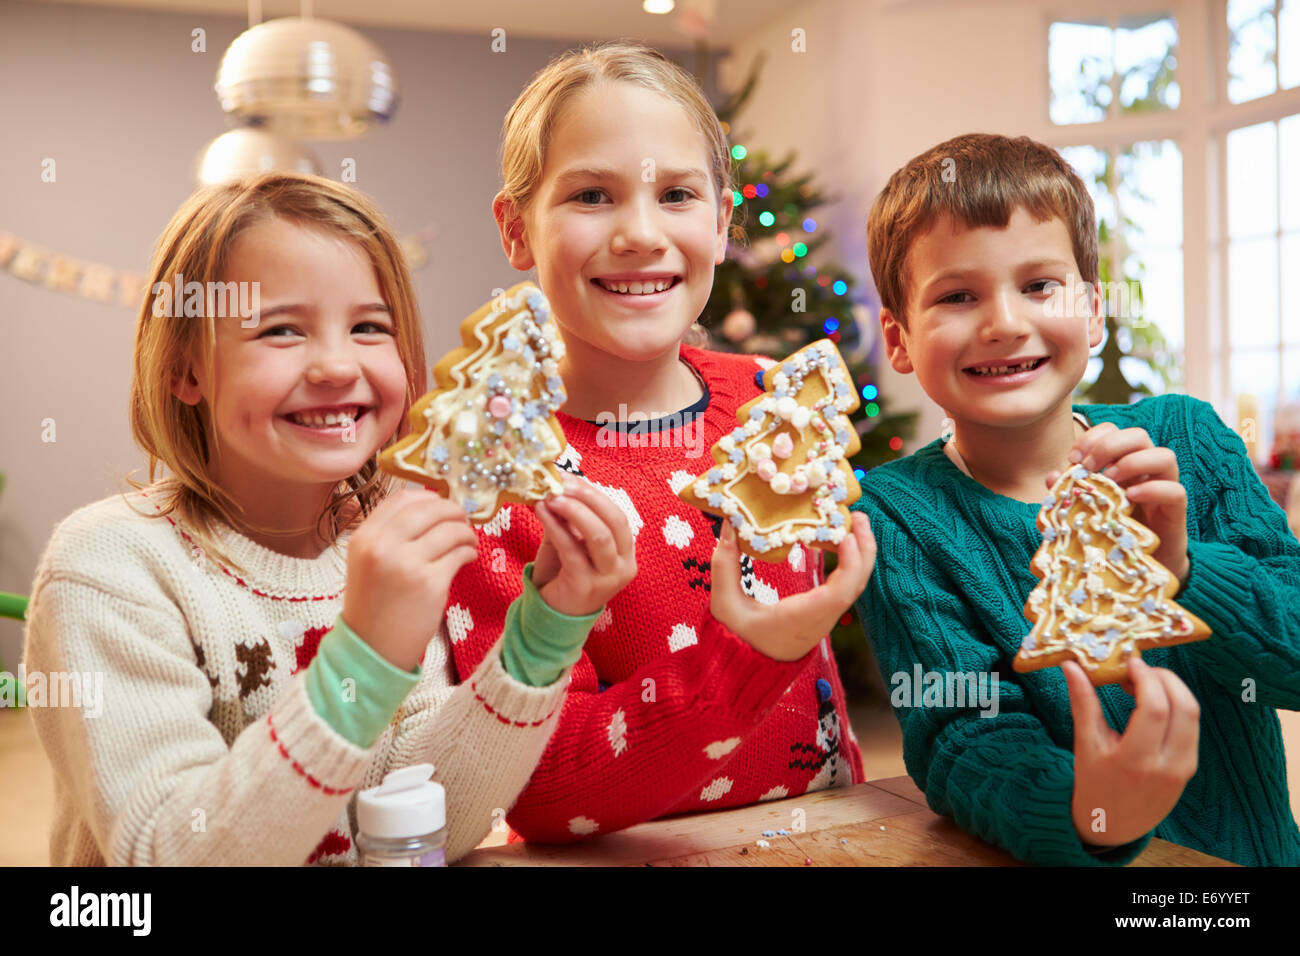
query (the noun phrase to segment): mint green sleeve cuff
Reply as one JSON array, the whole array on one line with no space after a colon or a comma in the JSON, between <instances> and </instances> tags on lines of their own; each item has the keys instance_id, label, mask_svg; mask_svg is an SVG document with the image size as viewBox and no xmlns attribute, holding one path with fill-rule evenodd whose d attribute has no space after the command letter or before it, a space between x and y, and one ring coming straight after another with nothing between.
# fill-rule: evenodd
<instances>
[{"instance_id":1,"label":"mint green sleeve cuff","mask_svg":"<svg viewBox=\"0 0 1300 956\"><path fill-rule=\"evenodd\" d=\"M575 617L554 610L543 600L532 580L533 562L523 568L523 594L509 606L504 624L501 656L503 667L515 680L533 687L544 687L554 683L565 670L579 659L590 628L604 608L588 615Z\"/></svg>"},{"instance_id":2,"label":"mint green sleeve cuff","mask_svg":"<svg viewBox=\"0 0 1300 956\"><path fill-rule=\"evenodd\" d=\"M317 652L306 672L306 691L315 712L339 734L359 747L368 748L381 736L409 692L418 684L422 671L419 665L411 672L404 672L380 656L345 623L340 615L334 627L322 638Z\"/></svg>"}]
</instances>

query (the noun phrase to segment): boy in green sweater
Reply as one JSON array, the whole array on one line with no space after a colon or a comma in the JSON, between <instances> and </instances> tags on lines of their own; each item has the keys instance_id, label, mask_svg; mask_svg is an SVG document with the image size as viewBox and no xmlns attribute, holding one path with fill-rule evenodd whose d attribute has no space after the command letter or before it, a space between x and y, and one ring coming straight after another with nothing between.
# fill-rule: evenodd
<instances>
[{"instance_id":1,"label":"boy in green sweater","mask_svg":"<svg viewBox=\"0 0 1300 956\"><path fill-rule=\"evenodd\" d=\"M1126 406L1072 405L1071 396L1103 334L1095 212L1083 183L1054 150L1025 138L970 134L940 144L898 169L877 199L867 221L870 264L879 290L884 347L896 372L915 372L922 387L953 421L952 435L866 474L855 510L866 511L879 543L879 561L857 607L903 726L906 767L934 810L1025 861L1043 864L1125 864L1155 836L1243 864L1300 865L1300 837L1290 809L1277 708L1300 709L1300 546L1255 473L1242 443L1208 404L1182 395L1165 395ZM1213 628L1208 640L1149 651L1131 660L1125 684L1094 688L1076 662L1021 675L1010 664L1030 626L1022 609L1037 580L1029 568L1042 538L1034 522L1046 492L1067 462L1103 472L1125 488L1138 518L1160 537L1154 557L1179 577L1178 603ZM939 691L963 681L996 691L994 706Z\"/></svg>"}]
</instances>

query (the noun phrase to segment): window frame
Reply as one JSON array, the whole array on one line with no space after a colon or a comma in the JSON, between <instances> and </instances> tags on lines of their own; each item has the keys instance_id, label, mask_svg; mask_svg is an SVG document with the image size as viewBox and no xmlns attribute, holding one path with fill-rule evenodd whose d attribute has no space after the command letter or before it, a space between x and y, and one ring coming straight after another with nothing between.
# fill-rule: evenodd
<instances>
[{"instance_id":1,"label":"window frame","mask_svg":"<svg viewBox=\"0 0 1300 956\"><path fill-rule=\"evenodd\" d=\"M1148 140L1172 140L1181 151L1183 192L1184 389L1191 395L1207 396L1225 422L1237 421L1236 396L1231 393L1231 343L1229 321L1226 142L1230 130L1300 114L1300 86L1233 105L1227 99L1229 38L1226 0L1078 0L1067 5L1061 0L1053 0L1041 8L1039 64L1038 139L1056 148L1083 146L1108 149ZM1050 26L1054 21L1114 20L1125 15L1164 12L1173 16L1177 24L1179 106L1170 110L1136 114L1119 114L1118 97L1112 99L1114 115L1093 123L1058 125L1051 121ZM1286 342L1280 339L1277 354L1280 374ZM1279 268L1279 322L1282 318L1282 272Z\"/></svg>"}]
</instances>

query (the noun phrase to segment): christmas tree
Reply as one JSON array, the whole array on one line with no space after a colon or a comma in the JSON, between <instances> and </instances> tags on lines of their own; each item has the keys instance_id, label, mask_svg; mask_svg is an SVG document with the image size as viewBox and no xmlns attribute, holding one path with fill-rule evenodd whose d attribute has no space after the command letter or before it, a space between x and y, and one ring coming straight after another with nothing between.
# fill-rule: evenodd
<instances>
[{"instance_id":1,"label":"christmas tree","mask_svg":"<svg viewBox=\"0 0 1300 956\"><path fill-rule=\"evenodd\" d=\"M810 174L792 175L793 152L775 162L761 149L747 147L734 131L734 121L755 88L762 65L762 56L756 59L740 89L715 110L732 144L735 213L727 258L716 270L713 290L700 321L711 334L710 347L726 351L757 353L780 359L824 337L836 342L863 405L852 417L861 448L848 459L857 479L874 466L903 456L903 442L913 436L917 413L891 413L875 372L880 359L874 299L855 291L855 278L840 266L817 255L832 237L812 213L831 199L817 188ZM862 631L849 612L831 634L843 682L852 694L879 694L882 686ZM834 564L834 553L828 553L827 574Z\"/></svg>"},{"instance_id":2,"label":"christmas tree","mask_svg":"<svg viewBox=\"0 0 1300 956\"><path fill-rule=\"evenodd\" d=\"M880 357L873 301L855 293L855 278L842 268L815 255L832 238L811 213L830 199L816 188L811 175L790 176L794 153L774 163L763 150L746 148L733 133L734 118L753 92L763 60L757 58L740 90L716 110L732 143L735 216L726 260L715 271L714 288L700 321L712 336L711 347L725 351L760 353L779 359L825 337L837 344L864 404L855 424L862 446L851 462L859 479L871 467L902 456L903 442L915 432L916 412L890 414L874 370Z\"/></svg>"}]
</instances>

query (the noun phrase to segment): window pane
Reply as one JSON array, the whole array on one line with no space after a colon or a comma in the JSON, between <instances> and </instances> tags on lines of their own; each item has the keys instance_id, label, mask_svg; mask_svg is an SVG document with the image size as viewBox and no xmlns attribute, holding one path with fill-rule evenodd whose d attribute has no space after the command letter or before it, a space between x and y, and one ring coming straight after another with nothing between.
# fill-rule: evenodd
<instances>
[{"instance_id":1,"label":"window pane","mask_svg":"<svg viewBox=\"0 0 1300 956\"><path fill-rule=\"evenodd\" d=\"M1232 349L1255 347L1276 347L1278 343L1278 306L1277 239L1253 239L1231 242L1229 249L1229 344Z\"/></svg>"},{"instance_id":2,"label":"window pane","mask_svg":"<svg viewBox=\"0 0 1300 956\"><path fill-rule=\"evenodd\" d=\"M1278 30L1278 54L1279 84L1282 88L1287 89L1300 85L1300 0L1283 0L1279 13Z\"/></svg>"},{"instance_id":3,"label":"window pane","mask_svg":"<svg viewBox=\"0 0 1300 956\"><path fill-rule=\"evenodd\" d=\"M1053 22L1049 28L1049 70L1052 93L1050 108L1051 121L1058 124L1095 122L1104 119L1111 100L1110 82L1113 72L1112 49L1112 32L1102 21L1085 22Z\"/></svg>"},{"instance_id":4,"label":"window pane","mask_svg":"<svg viewBox=\"0 0 1300 956\"><path fill-rule=\"evenodd\" d=\"M1280 206L1281 226L1283 230L1300 229L1300 114L1281 119L1279 126L1280 165L1283 172L1280 185Z\"/></svg>"},{"instance_id":5,"label":"window pane","mask_svg":"<svg viewBox=\"0 0 1300 956\"><path fill-rule=\"evenodd\" d=\"M1176 64L1177 28L1174 19L1166 14L1121 17L1115 36L1115 67L1120 77L1120 108L1125 111L1141 111L1176 108L1180 100L1180 92L1176 79Z\"/></svg>"},{"instance_id":6,"label":"window pane","mask_svg":"<svg viewBox=\"0 0 1300 956\"><path fill-rule=\"evenodd\" d=\"M1184 342L1183 258L1182 249L1153 249L1144 253L1145 271L1141 277L1143 301L1141 319L1151 324L1162 333L1169 351L1181 354Z\"/></svg>"},{"instance_id":7,"label":"window pane","mask_svg":"<svg viewBox=\"0 0 1300 956\"><path fill-rule=\"evenodd\" d=\"M1281 263L1283 284L1282 291L1282 304L1283 340L1285 344L1300 349L1300 232L1284 233L1281 239Z\"/></svg>"},{"instance_id":8,"label":"window pane","mask_svg":"<svg viewBox=\"0 0 1300 956\"><path fill-rule=\"evenodd\" d=\"M1182 243L1182 168L1180 151L1174 141L1137 142L1117 155L1116 191L1121 214L1132 223L1132 229L1139 233L1144 246L1176 246ZM1138 249L1137 243L1129 242L1130 248Z\"/></svg>"},{"instance_id":9,"label":"window pane","mask_svg":"<svg viewBox=\"0 0 1300 956\"><path fill-rule=\"evenodd\" d=\"M1251 394L1257 397L1260 415L1257 430L1261 447L1266 449L1270 443L1272 414L1275 407L1279 382L1279 354L1275 351L1254 351L1245 353L1235 352L1231 358L1232 395Z\"/></svg>"},{"instance_id":10,"label":"window pane","mask_svg":"<svg viewBox=\"0 0 1300 956\"><path fill-rule=\"evenodd\" d=\"M1074 168L1086 186L1094 204L1099 227L1103 227L1103 233L1113 234L1116 222L1115 201L1107 185L1107 166L1109 159L1106 151L1090 146L1063 147L1060 152L1065 160Z\"/></svg>"},{"instance_id":11,"label":"window pane","mask_svg":"<svg viewBox=\"0 0 1300 956\"><path fill-rule=\"evenodd\" d=\"M1275 42L1275 24L1273 18L1273 0L1229 0L1227 7L1227 19L1229 31L1228 96L1230 103L1238 103L1274 92L1277 87L1276 69L1274 64Z\"/></svg>"},{"instance_id":12,"label":"window pane","mask_svg":"<svg viewBox=\"0 0 1300 956\"><path fill-rule=\"evenodd\" d=\"M1116 159L1118 204L1123 221L1121 233L1122 245L1127 251L1121 273L1113 277L1117 281L1135 280L1141 283L1142 300L1134 315L1136 353L1157 357L1167 349L1180 350L1183 340L1182 186L1181 153L1172 141L1139 142L1120 151Z\"/></svg>"},{"instance_id":13,"label":"window pane","mask_svg":"<svg viewBox=\"0 0 1300 956\"><path fill-rule=\"evenodd\" d=\"M1278 198L1276 161L1277 129L1274 123L1263 123L1230 131L1227 136L1228 216L1229 235L1230 239L1276 234Z\"/></svg>"},{"instance_id":14,"label":"window pane","mask_svg":"<svg viewBox=\"0 0 1300 956\"><path fill-rule=\"evenodd\" d=\"M1286 350L1284 357L1283 397L1288 402L1300 401L1300 348Z\"/></svg>"}]
</instances>

